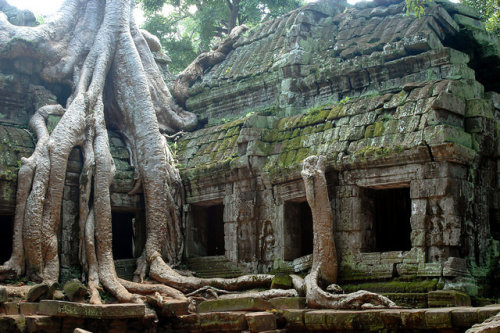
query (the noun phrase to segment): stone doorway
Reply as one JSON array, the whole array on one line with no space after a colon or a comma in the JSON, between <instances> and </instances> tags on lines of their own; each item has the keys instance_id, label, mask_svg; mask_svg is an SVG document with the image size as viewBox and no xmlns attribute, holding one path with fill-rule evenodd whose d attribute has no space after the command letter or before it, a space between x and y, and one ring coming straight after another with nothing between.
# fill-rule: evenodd
<instances>
[{"instance_id":1,"label":"stone doorway","mask_svg":"<svg viewBox=\"0 0 500 333\"><path fill-rule=\"evenodd\" d=\"M134 212L112 212L112 230L113 236L112 243L113 255L115 260L122 259L131 259L137 257L135 245L135 229L136 217Z\"/></svg>"},{"instance_id":2,"label":"stone doorway","mask_svg":"<svg viewBox=\"0 0 500 333\"><path fill-rule=\"evenodd\" d=\"M214 256L225 255L224 226L223 214L224 210L224 204L214 204L216 205L204 206L192 205L192 233L191 256Z\"/></svg>"},{"instance_id":3,"label":"stone doorway","mask_svg":"<svg viewBox=\"0 0 500 333\"><path fill-rule=\"evenodd\" d=\"M375 238L370 241L370 245L367 252L407 251L411 249L411 226L410 222L411 214L411 207L410 190L408 186L404 188L374 189L365 189L365 197L370 203L371 214L369 214L371 221L368 221L369 226L371 224L372 235Z\"/></svg>"},{"instance_id":4,"label":"stone doorway","mask_svg":"<svg viewBox=\"0 0 500 333\"><path fill-rule=\"evenodd\" d=\"M2 264L10 258L12 251L13 230L14 220L14 215L0 215L0 226L1 230L0 235L0 265Z\"/></svg>"},{"instance_id":5,"label":"stone doorway","mask_svg":"<svg viewBox=\"0 0 500 333\"><path fill-rule=\"evenodd\" d=\"M313 226L312 213L309 205L306 200L292 201L285 202L284 210L284 260L292 260L307 255L312 254L313 250Z\"/></svg>"}]
</instances>

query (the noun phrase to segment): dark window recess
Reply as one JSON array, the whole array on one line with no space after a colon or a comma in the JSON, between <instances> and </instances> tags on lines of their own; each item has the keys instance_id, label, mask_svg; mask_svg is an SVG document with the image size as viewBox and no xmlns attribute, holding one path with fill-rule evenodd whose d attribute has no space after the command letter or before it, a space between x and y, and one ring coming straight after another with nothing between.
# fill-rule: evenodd
<instances>
[{"instance_id":1,"label":"dark window recess","mask_svg":"<svg viewBox=\"0 0 500 333\"><path fill-rule=\"evenodd\" d=\"M202 256L212 256L223 255L225 254L224 233L224 228L223 213L224 207L221 203L220 205L206 206L193 206L193 245L193 255Z\"/></svg>"},{"instance_id":2,"label":"dark window recess","mask_svg":"<svg viewBox=\"0 0 500 333\"><path fill-rule=\"evenodd\" d=\"M10 258L12 251L13 229L14 219L14 215L0 215L0 226L2 231L0 233L0 265L2 264Z\"/></svg>"},{"instance_id":3,"label":"dark window recess","mask_svg":"<svg viewBox=\"0 0 500 333\"><path fill-rule=\"evenodd\" d=\"M112 215L112 231L113 235L112 240L112 244L113 256L115 260L120 259L129 259L134 258L134 229L135 213L113 212Z\"/></svg>"},{"instance_id":4,"label":"dark window recess","mask_svg":"<svg viewBox=\"0 0 500 333\"><path fill-rule=\"evenodd\" d=\"M310 207L306 201L301 202L286 202L284 207L285 211L285 231L284 229L285 239L284 260L291 260L313 253L313 226L312 213Z\"/></svg>"},{"instance_id":5,"label":"dark window recess","mask_svg":"<svg viewBox=\"0 0 500 333\"><path fill-rule=\"evenodd\" d=\"M489 215L490 229L492 236L495 240L500 240L500 210L494 209L490 209L489 211Z\"/></svg>"},{"instance_id":6,"label":"dark window recess","mask_svg":"<svg viewBox=\"0 0 500 333\"><path fill-rule=\"evenodd\" d=\"M375 242L371 243L375 246L371 250L376 252L397 251L406 251L411 249L411 226L410 222L411 212L410 188L397 188L395 189L379 189L381 190L371 189L367 190L367 196L371 199L373 204L371 206L373 210L371 215L373 219L372 231L372 235L375 235Z\"/></svg>"}]
</instances>

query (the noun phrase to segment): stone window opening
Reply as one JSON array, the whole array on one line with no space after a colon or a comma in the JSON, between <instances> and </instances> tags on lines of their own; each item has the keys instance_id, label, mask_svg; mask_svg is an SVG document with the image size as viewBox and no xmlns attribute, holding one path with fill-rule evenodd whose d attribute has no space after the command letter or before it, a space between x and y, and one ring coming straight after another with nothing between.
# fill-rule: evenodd
<instances>
[{"instance_id":1,"label":"stone window opening","mask_svg":"<svg viewBox=\"0 0 500 333\"><path fill-rule=\"evenodd\" d=\"M193 243L191 244L192 251L192 256L216 256L225 255L224 224L223 216L224 206L221 202L220 204L208 205L192 205L192 237Z\"/></svg>"},{"instance_id":2,"label":"stone window opening","mask_svg":"<svg viewBox=\"0 0 500 333\"><path fill-rule=\"evenodd\" d=\"M112 244L113 256L115 260L124 259L132 259L137 257L138 255L135 242L136 232L136 214L133 212L120 212L112 211Z\"/></svg>"},{"instance_id":3,"label":"stone window opening","mask_svg":"<svg viewBox=\"0 0 500 333\"><path fill-rule=\"evenodd\" d=\"M14 215L0 215L0 224L1 228L0 237L0 264L2 264L10 258L12 251L13 230L14 222Z\"/></svg>"},{"instance_id":4,"label":"stone window opening","mask_svg":"<svg viewBox=\"0 0 500 333\"><path fill-rule=\"evenodd\" d=\"M293 260L313 253L313 222L311 209L305 198L294 201L289 201L285 202L284 209L284 260Z\"/></svg>"},{"instance_id":5,"label":"stone window opening","mask_svg":"<svg viewBox=\"0 0 500 333\"><path fill-rule=\"evenodd\" d=\"M411 225L410 223L411 213L410 187L400 187L398 188L365 188L363 191L364 195L364 207L367 220L365 236L365 248L363 252L409 251L411 248Z\"/></svg>"}]
</instances>

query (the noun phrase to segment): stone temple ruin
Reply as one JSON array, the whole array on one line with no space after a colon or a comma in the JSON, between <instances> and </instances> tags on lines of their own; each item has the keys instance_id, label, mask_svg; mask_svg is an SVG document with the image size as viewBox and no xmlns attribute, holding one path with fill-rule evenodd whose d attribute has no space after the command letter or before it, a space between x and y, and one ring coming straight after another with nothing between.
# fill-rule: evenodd
<instances>
[{"instance_id":1,"label":"stone temple ruin","mask_svg":"<svg viewBox=\"0 0 500 333\"><path fill-rule=\"evenodd\" d=\"M441 0L432 1L421 19L405 14L404 2L385 0L359 3L342 11L334 1L323 0L306 6L243 33L224 60L210 68L190 87L185 107L199 116L203 128L184 134L173 146L185 188L183 212L185 243L185 266L203 277L232 277L246 272L278 272L282 274L305 271L310 267L312 248L312 219L300 173L303 159L311 155L327 156L327 179L335 217L335 240L339 257L339 283L347 290L367 289L388 294L399 304L415 307L470 304L482 306L499 296L500 206L498 194L500 162L500 41L484 29L477 13L467 7ZM4 261L10 257L17 173L21 156L29 156L34 148L34 135L26 128L31 113L49 100L63 102L69 93L65 87L46 84L33 74L37 64L28 59L0 63L0 260ZM110 140L117 171L112 187L113 223L113 250L120 275L130 279L144 244L144 200L141 194L128 195L134 186L133 171L123 139L110 132ZM78 276L78 176L82 167L80 152L74 149L67 171L60 235L61 280ZM431 319L416 324L401 314L406 329L465 329L500 310L492 306L487 314L473 310L468 323L438 319L433 327ZM284 326L290 330L347 328L304 310L295 322L289 313ZM234 318L219 317L227 326L212 329L249 329ZM192 329L189 322L180 322L179 331ZM157 62L165 68L167 61L158 54ZM48 117L52 128L59 118Z\"/></svg>"}]
</instances>

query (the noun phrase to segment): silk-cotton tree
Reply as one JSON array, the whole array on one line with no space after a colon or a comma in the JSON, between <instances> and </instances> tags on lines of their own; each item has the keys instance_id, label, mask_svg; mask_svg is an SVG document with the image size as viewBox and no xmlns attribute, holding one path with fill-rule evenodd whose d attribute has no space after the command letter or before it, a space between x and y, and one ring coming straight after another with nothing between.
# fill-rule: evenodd
<instances>
[{"instance_id":1,"label":"silk-cotton tree","mask_svg":"<svg viewBox=\"0 0 500 333\"><path fill-rule=\"evenodd\" d=\"M58 14L45 24L35 27L21 27L10 24L3 14L0 20L0 56L4 58L35 57L42 65L39 75L45 82L69 84L73 91L65 105L46 105L37 110L29 123L38 140L33 155L23 159L18 178L12 257L0 267L2 277L25 276L35 282L53 283L59 279L59 265L57 231L59 224L64 183L69 154L76 146L82 150L84 160L80 180L79 224L80 230L80 260L86 274L92 303L101 303L98 291L101 285L122 302L140 302L136 293L159 291L174 297L182 297L182 293L163 285L152 286L120 280L115 273L111 244L111 222L110 187L115 170L109 147L107 129L111 126L120 132L131 152L131 163L135 169L137 185L143 188L146 210L146 242L144 251L138 262L136 276L139 282L148 276L185 292L209 284L219 287L240 288L249 281L246 277L235 280L205 280L182 277L170 267L181 259L183 240L180 219L181 180L163 133L194 129L197 123L196 117L177 106L171 96L154 61L151 50L160 50L158 39L138 29L132 16L135 0L66 0ZM63 116L50 134L46 125L47 116L52 114ZM257 276L253 284L268 284L271 276Z\"/></svg>"},{"instance_id":2,"label":"silk-cotton tree","mask_svg":"<svg viewBox=\"0 0 500 333\"><path fill-rule=\"evenodd\" d=\"M99 289L104 288L121 302L143 302L141 295L156 293L173 298L181 299L207 291L211 295L233 293L249 288L269 286L273 276L265 274L243 276L232 279L204 279L181 275L172 268L182 258L183 238L180 217L182 182L164 134L193 129L198 125L196 117L179 106L172 97L153 58L152 51L162 50L158 39L136 26L132 13L136 0L66 0L58 14L45 24L35 27L24 27L11 25L4 15L0 15L0 59L32 58L41 64L38 74L45 82L71 86L71 94L64 105L46 105L37 110L29 122L37 138L35 149L30 158L23 158L18 177L12 256L0 268L0 279L25 276L29 279L46 285L55 283L59 280L58 231L66 171L70 152L77 146L83 153L83 166L79 180L79 257L90 292L90 303L101 304ZM146 247L137 262L134 283L117 277L113 261L110 192L115 169L108 141L108 127L117 130L124 139L131 153L131 162L136 174L136 189L142 188L145 200L146 218ZM314 214L315 232L312 276L305 281L294 275L294 285L299 292L306 290L310 306L343 307L360 307L366 302L386 306L394 305L387 299L377 295L358 295L338 303L317 286L318 280L335 280L337 270L331 270L324 261L335 256L323 256L319 249L333 238L321 238L319 230L331 230L324 224L333 223L331 212ZM207 68L220 61L230 50L244 28L238 28L214 50L197 58L180 76L175 88L179 93L177 99L182 106L188 86ZM328 197L320 183L312 187L315 178L324 179L324 162L317 164L308 162L303 173L310 204L314 211L318 205L328 205ZM294 291L274 291L252 292L254 297L269 297L298 294ZM49 133L46 122L48 115L62 116L53 131ZM146 278L156 280L157 284L143 283Z\"/></svg>"}]
</instances>

